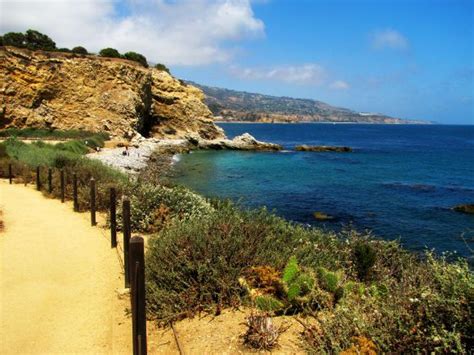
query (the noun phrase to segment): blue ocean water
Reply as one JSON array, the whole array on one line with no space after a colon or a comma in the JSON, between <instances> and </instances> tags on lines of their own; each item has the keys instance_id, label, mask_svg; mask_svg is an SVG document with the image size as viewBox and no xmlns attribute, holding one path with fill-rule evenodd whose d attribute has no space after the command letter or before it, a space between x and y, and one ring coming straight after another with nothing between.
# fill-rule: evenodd
<instances>
[{"instance_id":1,"label":"blue ocean water","mask_svg":"<svg viewBox=\"0 0 474 355\"><path fill-rule=\"evenodd\" d=\"M278 143L285 147L286 151L274 153L269 152L203 151L181 156L176 168L176 182L186 185L208 197L223 197L241 201L245 206L264 206L291 220L337 230L348 224L361 231L368 229L376 236L388 239L400 239L405 247L417 251L427 248L434 248L437 252L454 251L463 256L473 258L469 248L474 248L474 215L463 214L450 209L457 204L474 203L474 126L412 125L316 124L220 124L230 138L248 132L260 140ZM319 153L290 151L298 144L323 145L344 145L354 148L353 153ZM317 210L337 217L335 221L322 223L315 220L312 214Z\"/></svg>"}]
</instances>

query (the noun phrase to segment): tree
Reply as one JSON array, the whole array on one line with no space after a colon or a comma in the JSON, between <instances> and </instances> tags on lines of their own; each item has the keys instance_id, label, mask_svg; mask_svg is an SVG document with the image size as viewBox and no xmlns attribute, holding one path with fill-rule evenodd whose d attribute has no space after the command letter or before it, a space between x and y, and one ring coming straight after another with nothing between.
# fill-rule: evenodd
<instances>
[{"instance_id":1,"label":"tree","mask_svg":"<svg viewBox=\"0 0 474 355\"><path fill-rule=\"evenodd\" d=\"M100 56L104 57L117 58L121 58L121 56L119 52L116 49L112 48L103 48L99 53Z\"/></svg>"},{"instance_id":2,"label":"tree","mask_svg":"<svg viewBox=\"0 0 474 355\"><path fill-rule=\"evenodd\" d=\"M24 34L23 33L15 32L10 32L5 34L4 33L3 39L4 45L19 47L25 47L26 45L26 39Z\"/></svg>"},{"instance_id":3,"label":"tree","mask_svg":"<svg viewBox=\"0 0 474 355\"><path fill-rule=\"evenodd\" d=\"M141 54L131 51L129 51L123 55L123 58L141 63L144 67L148 67L148 65L146 57Z\"/></svg>"},{"instance_id":4,"label":"tree","mask_svg":"<svg viewBox=\"0 0 474 355\"><path fill-rule=\"evenodd\" d=\"M37 49L48 51L53 51L57 49L56 44L50 37L35 30L29 29L26 33L25 40L26 38L26 47L33 50L39 50Z\"/></svg>"},{"instance_id":5,"label":"tree","mask_svg":"<svg viewBox=\"0 0 474 355\"><path fill-rule=\"evenodd\" d=\"M0 46L3 46L4 45L3 40L3 36L0 36Z\"/></svg>"},{"instance_id":6,"label":"tree","mask_svg":"<svg viewBox=\"0 0 474 355\"><path fill-rule=\"evenodd\" d=\"M87 55L88 53L88 52L85 47L79 46L77 46L72 49L72 51L73 53Z\"/></svg>"},{"instance_id":7,"label":"tree","mask_svg":"<svg viewBox=\"0 0 474 355\"><path fill-rule=\"evenodd\" d=\"M169 74L170 74L170 70L163 64L159 63L155 65L155 68L159 70L167 72Z\"/></svg>"},{"instance_id":8,"label":"tree","mask_svg":"<svg viewBox=\"0 0 474 355\"><path fill-rule=\"evenodd\" d=\"M71 52L71 50L67 48L60 48L56 50L59 52L63 52L67 53Z\"/></svg>"}]
</instances>

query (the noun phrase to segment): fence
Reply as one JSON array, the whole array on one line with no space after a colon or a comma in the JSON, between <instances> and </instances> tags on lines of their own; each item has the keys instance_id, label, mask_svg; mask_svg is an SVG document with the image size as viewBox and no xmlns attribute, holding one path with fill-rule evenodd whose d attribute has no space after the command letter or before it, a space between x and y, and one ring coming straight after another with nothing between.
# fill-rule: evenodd
<instances>
[{"instance_id":1,"label":"fence","mask_svg":"<svg viewBox=\"0 0 474 355\"><path fill-rule=\"evenodd\" d=\"M147 355L147 350L146 317L145 296L145 272L144 249L144 242L143 238L137 236L131 237L132 232L130 218L130 200L124 196L122 202L122 213L123 251L125 288L130 288L130 293L132 316L132 333L133 355ZM115 187L111 187L109 191L108 208L109 206L111 248L117 248L117 215L116 211L117 199L117 191ZM98 182L92 177L89 182L90 191L89 200L89 208L91 216L91 226L97 225L96 215L97 209L97 198L96 194ZM79 212L78 186L77 174L73 173L72 178L72 190L73 210ZM65 192L67 188L67 178L64 170L59 170L60 192L60 198L63 204L65 200ZM50 195L55 188L53 182L54 169L49 168L47 177L48 181L47 191ZM41 191L43 186L41 179L41 166L36 167L36 190ZM11 162L8 166L8 176L9 184L12 184L15 178Z\"/></svg>"}]
</instances>

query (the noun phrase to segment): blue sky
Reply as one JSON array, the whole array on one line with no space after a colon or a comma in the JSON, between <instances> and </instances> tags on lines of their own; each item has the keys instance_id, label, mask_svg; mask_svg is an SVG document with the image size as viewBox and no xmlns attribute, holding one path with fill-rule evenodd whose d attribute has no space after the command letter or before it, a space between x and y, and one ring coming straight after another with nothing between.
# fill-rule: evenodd
<instances>
[{"instance_id":1,"label":"blue sky","mask_svg":"<svg viewBox=\"0 0 474 355\"><path fill-rule=\"evenodd\" d=\"M132 50L145 54L150 62L162 62L168 65L176 76L208 85L276 95L311 98L360 111L380 112L397 117L431 120L443 123L474 124L473 77L474 66L473 41L473 1L455 0L292 0L79 0L0 0L0 32L23 31L34 28L50 35L60 47L82 45L92 51L111 46L123 52Z\"/></svg>"}]
</instances>

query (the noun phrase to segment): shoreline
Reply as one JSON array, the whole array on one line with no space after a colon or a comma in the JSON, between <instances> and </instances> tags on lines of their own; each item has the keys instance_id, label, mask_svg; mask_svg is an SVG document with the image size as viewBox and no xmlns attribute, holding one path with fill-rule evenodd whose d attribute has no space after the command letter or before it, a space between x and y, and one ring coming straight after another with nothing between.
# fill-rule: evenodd
<instances>
[{"instance_id":1,"label":"shoreline","mask_svg":"<svg viewBox=\"0 0 474 355\"><path fill-rule=\"evenodd\" d=\"M310 124L328 124L328 125L332 124L336 125L343 124L366 125L372 125L407 126L414 126L437 125L443 125L443 124L427 122L425 123L387 123L365 122L359 122L355 121L345 122L338 122L326 121L322 122L314 121L309 121L287 122L266 122L244 121L230 121L214 120L214 123L219 124L219 123L244 124L282 124L287 125Z\"/></svg>"}]
</instances>

